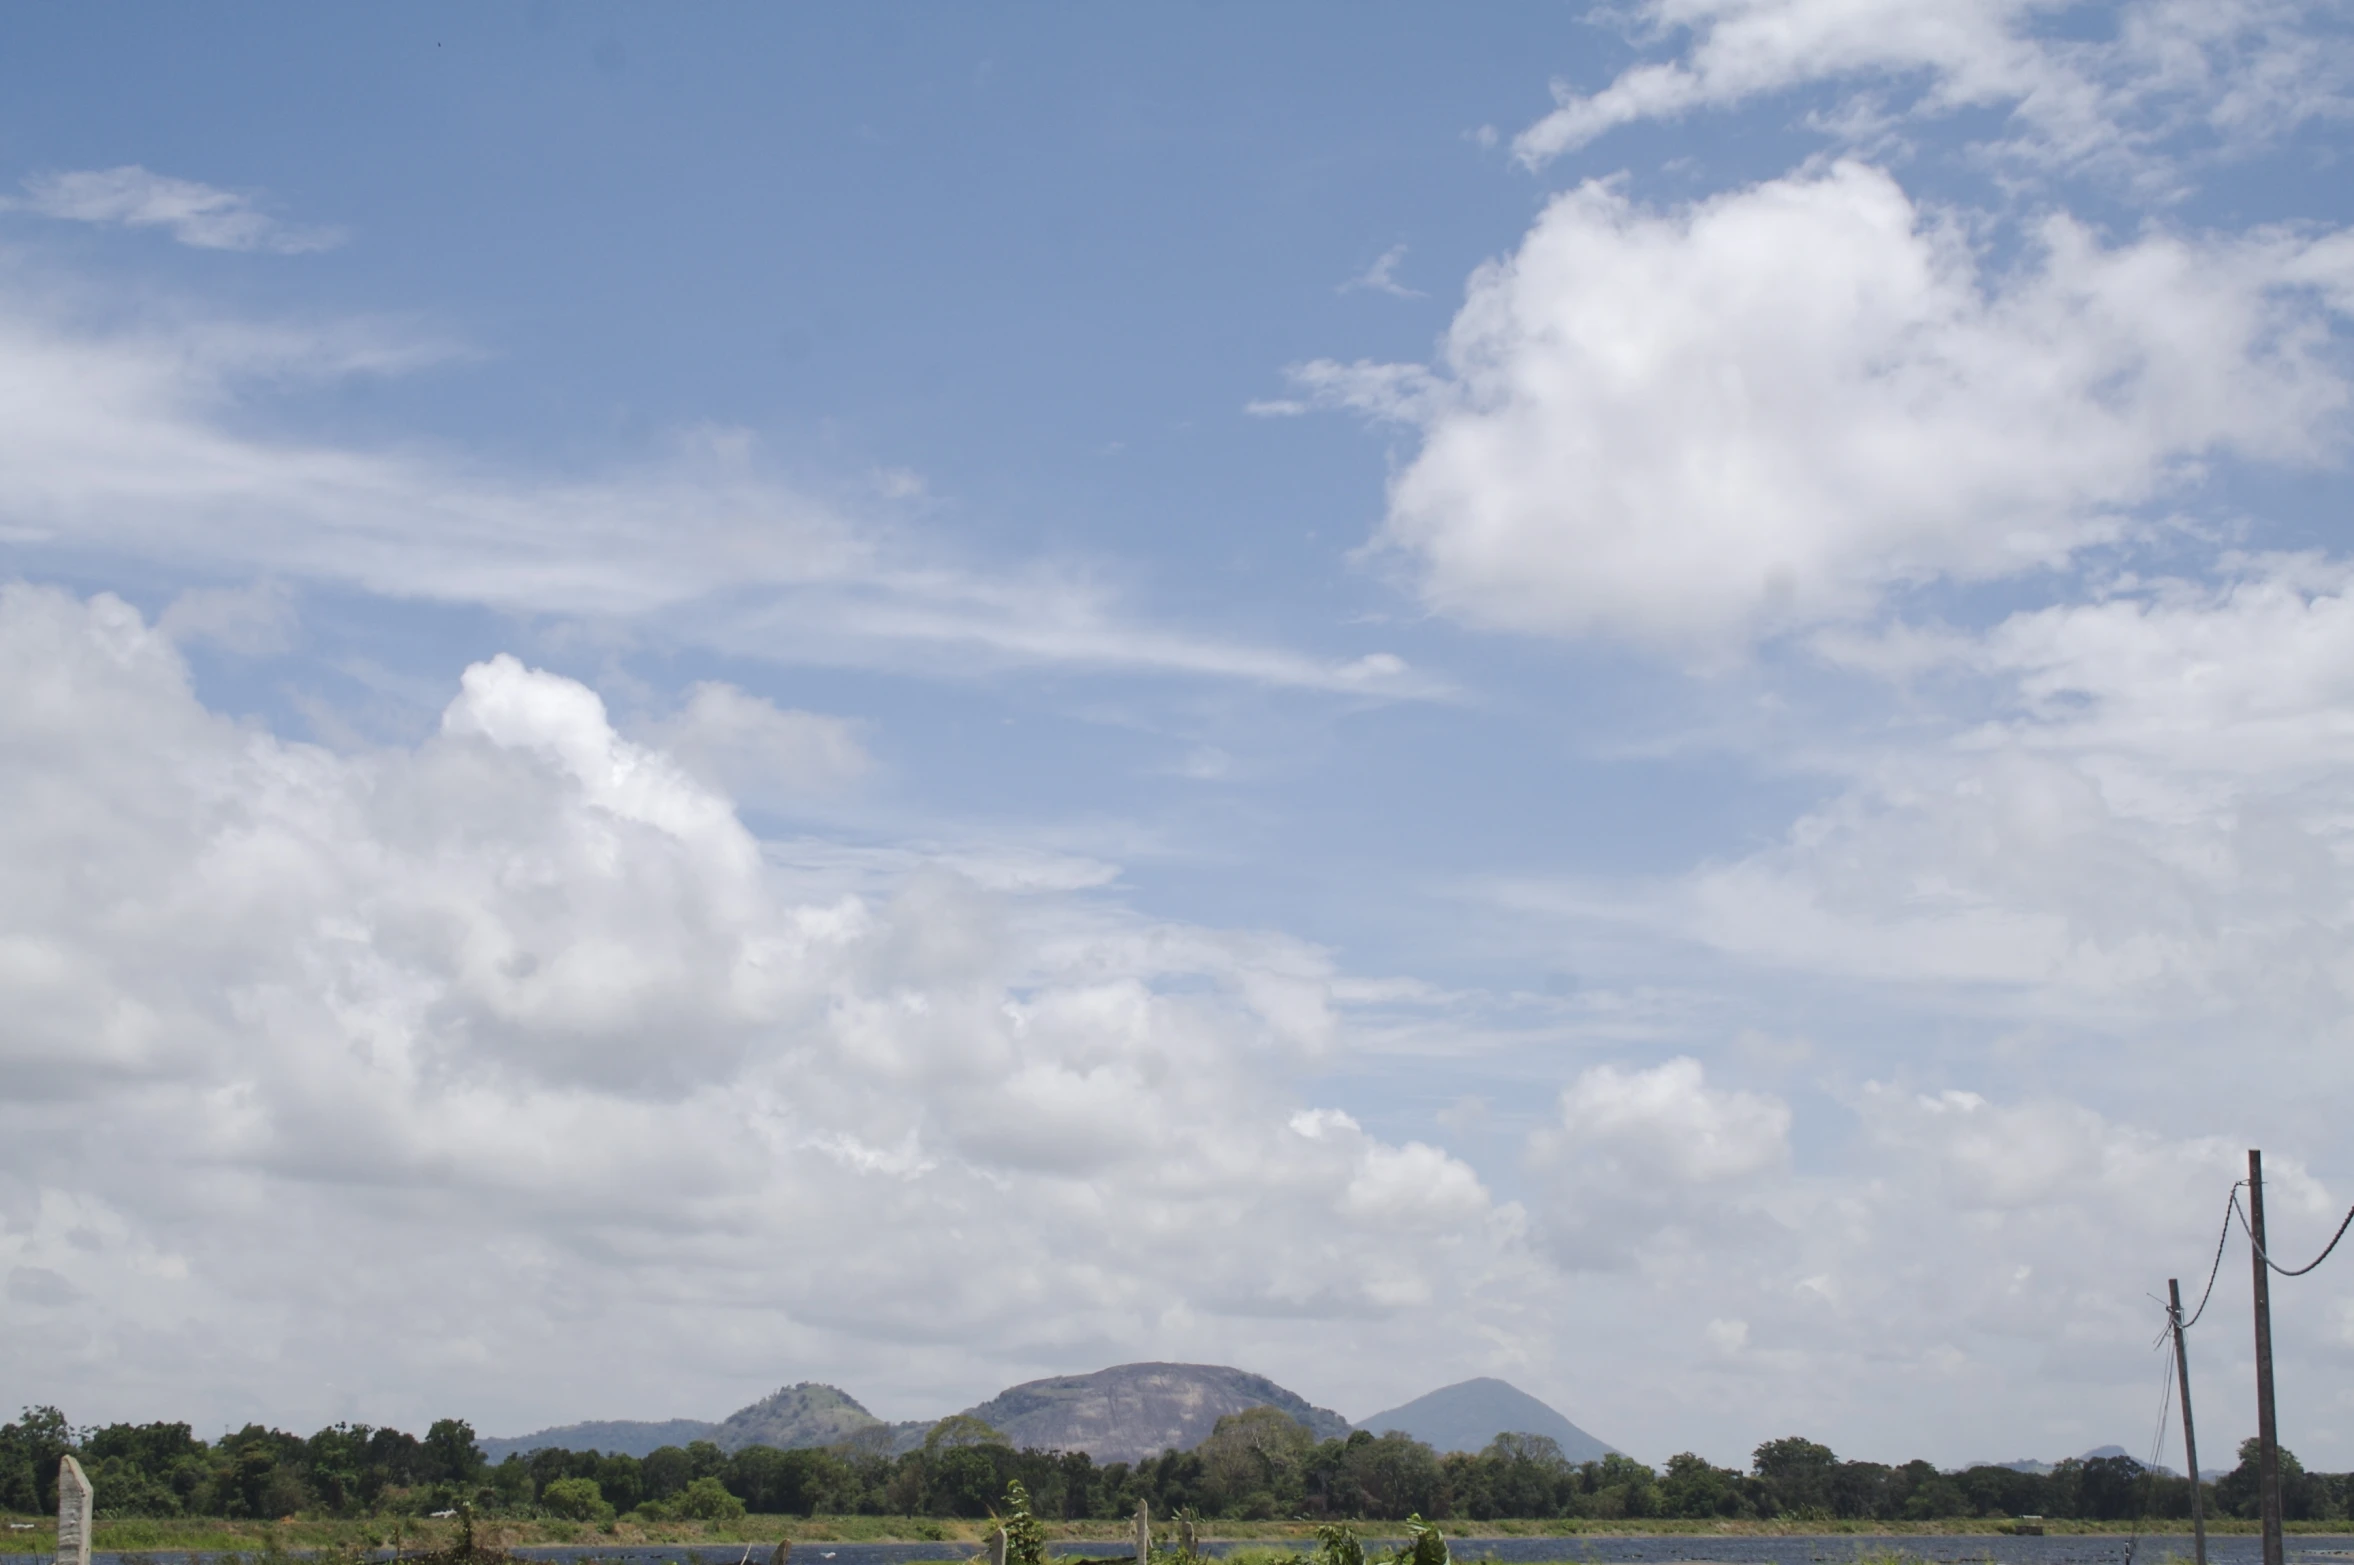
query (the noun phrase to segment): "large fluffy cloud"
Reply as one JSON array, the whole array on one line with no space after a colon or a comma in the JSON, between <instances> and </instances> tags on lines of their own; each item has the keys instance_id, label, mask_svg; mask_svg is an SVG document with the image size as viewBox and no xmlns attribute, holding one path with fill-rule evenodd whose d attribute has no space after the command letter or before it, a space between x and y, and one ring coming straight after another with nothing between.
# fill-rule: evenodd
<instances>
[{"instance_id":1,"label":"large fluffy cloud","mask_svg":"<svg viewBox=\"0 0 2354 1565\"><path fill-rule=\"evenodd\" d=\"M728 802L662 751L621 738L591 689L504 656L467 668L438 732L413 748L337 755L216 716L195 699L174 645L119 601L16 586L0 594L0 1058L0 1267L11 1279L0 1374L85 1415L260 1405L278 1416L422 1417L456 1407L493 1426L567 1409L714 1407L801 1364L925 1407L1030 1366L1089 1360L1113 1342L1224 1356L1317 1319L1394 1332L1402 1310L1475 1311L1465 1289L1512 1260L1515 1220L1460 1161L1303 1110L1285 1085L1332 1050L1327 961L1285 939L1158 925L1053 890L1028 896L917 856L844 852L806 873L750 835ZM841 733L706 688L680 719L687 734L752 730L763 767L840 776ZM1388 1252L1402 1233L1449 1266L1402 1266ZM596 1362L597 1382L551 1398L572 1362Z\"/></svg>"},{"instance_id":2,"label":"large fluffy cloud","mask_svg":"<svg viewBox=\"0 0 2354 1565\"><path fill-rule=\"evenodd\" d=\"M1835 1430L1843 1449L1899 1459L1911 1451L1948 1463L1999 1457L2025 1439L2078 1451L2105 1438L2143 1441L2163 1361L2147 1352L2163 1320L2150 1298L2172 1273L2199 1299L2243 1148L2226 1134L2162 1136L2049 1094L1997 1101L1973 1092L1866 1082L1842 1093L1856 1149L1847 1167L1804 1169L1790 1156L1790 1105L1774 1095L1722 1086L1688 1058L1648 1069L1590 1068L1563 1092L1558 1118L1532 1142L1530 1203L1540 1237L1581 1278L1581 1298L1621 1321L1640 1314L1654 1350L1633 1363L1595 1366L1617 1402L1720 1407L1718 1460L1744 1455L1747 1442L1801 1430ZM2234 1441L2249 1428L2245 1250L2233 1249L2196 1343L2205 1427ZM2283 1354L2307 1370L2351 1361L2339 1327L2351 1295L2343 1280L2324 1278L2279 1296ZM2343 1208L2293 1155L2268 1162L2268 1197L2286 1248L2319 1244ZM2299 1395L2290 1443L2303 1451L2344 1451L2354 1426L2341 1398Z\"/></svg>"},{"instance_id":3,"label":"large fluffy cloud","mask_svg":"<svg viewBox=\"0 0 2354 1565\"><path fill-rule=\"evenodd\" d=\"M1885 172L1849 162L1666 211L1646 209L1609 184L1588 184L1553 201L1513 257L1477 272L1447 340L1444 376L1393 366L1310 364L1299 374L1321 396L1415 424L1422 445L1393 483L1383 542L1409 560L1432 607L1482 626L1689 647L1870 610L1890 588L1941 576L1983 580L2054 565L2125 530L2136 507L2176 492L2216 454L2305 462L2328 450L2347 395L2327 334L2354 287L2354 247L2342 236L2147 237L2112 247L2064 216L2043 222L2026 261L2001 273L1984 265L1959 220L1917 207Z\"/></svg>"},{"instance_id":4,"label":"large fluffy cloud","mask_svg":"<svg viewBox=\"0 0 2354 1565\"><path fill-rule=\"evenodd\" d=\"M1559 1121L1537 1132L1530 1147L1532 1165L1554 1182L1562 1198L1544 1205L1551 1247L1570 1266L1622 1265L1634 1260L1640 1246L1726 1244L1761 1186L1761 1178L1787 1171L1790 1116L1786 1104L1760 1095L1711 1087L1699 1062L1686 1056L1650 1070L1626 1071L1604 1064L1587 1070L1562 1094Z\"/></svg>"},{"instance_id":5,"label":"large fluffy cloud","mask_svg":"<svg viewBox=\"0 0 2354 1565\"><path fill-rule=\"evenodd\" d=\"M1700 1443L1721 1459L1796 1427L1868 1453L1963 1459L1994 1438L2057 1451L2138 1417L2140 1363L2123 1356L2152 1267L2196 1262L2237 1148L2143 1131L2054 1096L2002 1102L1943 1085L1838 1088L1866 1174L1806 1166L1788 1099L1686 1060L1592 1064L1571 1076L1547 1127L1483 1151L1527 1196L1503 1203L1465 1160L1328 1106L1346 1087L1353 1022L1327 957L1288 939L1147 921L1086 888L1101 878L900 851L804 853L751 836L726 800L662 750L620 736L590 688L502 656L464 670L438 731L414 746L335 754L208 711L170 640L118 601L17 586L0 599L0 1374L82 1416L424 1419L454 1410L500 1430L571 1416L718 1412L782 1379L822 1374L902 1415L947 1408L1018 1376L1152 1355L1246 1362L1357 1411L1472 1373L1508 1373L1648 1456ZM1949 1399L1940 1432L1877 1411L1894 1385ZM2327 1198L2287 1158L2283 1221L2316 1223ZM759 718L767 757L797 733L824 753L838 732ZM2302 1314L2283 1323L2295 1352L2339 1352ZM2043 1354L2057 1390L2004 1379Z\"/></svg>"},{"instance_id":6,"label":"large fluffy cloud","mask_svg":"<svg viewBox=\"0 0 2354 1565\"><path fill-rule=\"evenodd\" d=\"M2354 728L2354 636L2345 563L2298 557L2249 561L2212 584L2166 579L2008 618L1983 634L1899 635L1825 643L1841 661L1980 691L1985 717L1949 725L1936 742L1862 749L1852 778L1774 848L1700 872L1692 884L1694 926L1731 948L1773 961L1851 974L1964 980L2021 987L2060 1011L2169 1019L2237 1016L2274 1041L2341 1035L2354 977L2343 953L2350 879L2348 744Z\"/></svg>"}]
</instances>

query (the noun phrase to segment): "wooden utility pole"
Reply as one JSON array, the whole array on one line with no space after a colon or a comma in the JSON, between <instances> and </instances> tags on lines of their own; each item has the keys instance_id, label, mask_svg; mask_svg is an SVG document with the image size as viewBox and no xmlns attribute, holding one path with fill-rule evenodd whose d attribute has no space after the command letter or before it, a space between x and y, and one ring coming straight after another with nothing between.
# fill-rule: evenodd
<instances>
[{"instance_id":1,"label":"wooden utility pole","mask_svg":"<svg viewBox=\"0 0 2354 1565\"><path fill-rule=\"evenodd\" d=\"M2260 1150L2252 1149L2248 1153L2249 1197L2248 1225L2252 1242L2254 1335L2255 1340L2263 1565L2285 1565L2274 1387L2261 1159Z\"/></svg>"},{"instance_id":2,"label":"wooden utility pole","mask_svg":"<svg viewBox=\"0 0 2354 1565\"><path fill-rule=\"evenodd\" d=\"M2182 1309L2178 1280L2169 1278L2169 1313L2174 1342L2183 1427L2184 1448L2190 1483L2195 1546L2195 1565L2208 1565L2202 1489L2196 1447Z\"/></svg>"}]
</instances>

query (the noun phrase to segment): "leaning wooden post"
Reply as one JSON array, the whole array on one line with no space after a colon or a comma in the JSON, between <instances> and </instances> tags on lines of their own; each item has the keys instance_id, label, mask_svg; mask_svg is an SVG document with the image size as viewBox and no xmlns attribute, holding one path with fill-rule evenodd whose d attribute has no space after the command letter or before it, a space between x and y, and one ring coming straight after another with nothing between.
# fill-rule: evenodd
<instances>
[{"instance_id":1,"label":"leaning wooden post","mask_svg":"<svg viewBox=\"0 0 2354 1565\"><path fill-rule=\"evenodd\" d=\"M987 1565L1007 1565L1008 1539L1005 1528L1001 1525L992 1530L987 1541Z\"/></svg>"},{"instance_id":2,"label":"leaning wooden post","mask_svg":"<svg viewBox=\"0 0 2354 1565\"><path fill-rule=\"evenodd\" d=\"M2254 1329L2256 1360L2258 1429L2260 1445L2259 1471L2263 1565L2285 1565L2275 1403L2265 1224L2260 1150L2249 1150L2249 1204L2248 1223L2252 1244Z\"/></svg>"},{"instance_id":3,"label":"leaning wooden post","mask_svg":"<svg viewBox=\"0 0 2354 1565\"><path fill-rule=\"evenodd\" d=\"M73 1456L62 1455L59 1466L56 1565L90 1565L93 1517L93 1492L91 1484Z\"/></svg>"},{"instance_id":4,"label":"leaning wooden post","mask_svg":"<svg viewBox=\"0 0 2354 1565\"><path fill-rule=\"evenodd\" d=\"M2191 1488L2192 1519L2194 1523L2195 1565L2208 1565L2202 1489L2197 1458L2181 1299L2177 1279L2169 1279L2169 1315L2174 1342L2183 1427L2184 1447Z\"/></svg>"},{"instance_id":5,"label":"leaning wooden post","mask_svg":"<svg viewBox=\"0 0 2354 1565\"><path fill-rule=\"evenodd\" d=\"M1151 1549L1151 1536L1148 1503L1140 1501L1134 1522L1136 1559L1139 1565L1149 1565Z\"/></svg>"}]
</instances>

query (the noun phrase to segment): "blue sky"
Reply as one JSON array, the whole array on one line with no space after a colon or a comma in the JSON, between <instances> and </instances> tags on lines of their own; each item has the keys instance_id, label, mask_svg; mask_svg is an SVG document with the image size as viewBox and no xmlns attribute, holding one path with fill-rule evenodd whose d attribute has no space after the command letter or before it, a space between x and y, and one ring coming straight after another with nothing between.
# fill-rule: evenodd
<instances>
[{"instance_id":1,"label":"blue sky","mask_svg":"<svg viewBox=\"0 0 2354 1565\"><path fill-rule=\"evenodd\" d=\"M1239 1362L1357 1416L1476 1373L1508 1377L1622 1447L1727 1460L1792 1429L1882 1460L2066 1454L2146 1427L2151 1288L2200 1261L2242 1148L2268 1148L2292 1233L2343 1202L2349 677L2346 18L2327 6L1660 0L1633 8L989 9L52 10L21 17L0 73L0 655L12 666L0 1145L1 1375L80 1418L472 1420L500 1434L579 1417L717 1415L791 1379L833 1380L891 1417L962 1407L1013 1380L1146 1356ZM2354 1294L2321 1273L2283 1301L2282 1341L2319 1384L2354 1351ZM2354 1465L2354 1403L2315 1391L2282 1416L2309 1465ZM2203 1354L2238 1377L2246 1322L2225 1305Z\"/></svg>"}]
</instances>

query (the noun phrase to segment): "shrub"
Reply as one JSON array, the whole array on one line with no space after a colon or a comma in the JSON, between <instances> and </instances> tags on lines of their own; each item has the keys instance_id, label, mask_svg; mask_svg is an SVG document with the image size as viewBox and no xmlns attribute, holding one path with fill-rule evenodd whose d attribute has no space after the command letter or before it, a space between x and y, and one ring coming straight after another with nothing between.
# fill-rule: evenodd
<instances>
[{"instance_id":1,"label":"shrub","mask_svg":"<svg viewBox=\"0 0 2354 1565\"><path fill-rule=\"evenodd\" d=\"M728 1490L718 1477L708 1475L696 1479L670 1502L670 1508L678 1516L703 1521L730 1521L743 1517L746 1509L743 1501Z\"/></svg>"},{"instance_id":2,"label":"shrub","mask_svg":"<svg viewBox=\"0 0 2354 1565\"><path fill-rule=\"evenodd\" d=\"M1408 1538L1396 1554L1396 1565L1450 1565L1448 1548L1437 1526L1424 1521L1420 1514L1414 1514L1407 1521Z\"/></svg>"},{"instance_id":3,"label":"shrub","mask_svg":"<svg viewBox=\"0 0 2354 1565\"><path fill-rule=\"evenodd\" d=\"M540 1504L554 1516L575 1521L608 1521L615 1516L615 1508L604 1499L597 1480L584 1477L569 1477L550 1482L542 1493Z\"/></svg>"},{"instance_id":4,"label":"shrub","mask_svg":"<svg viewBox=\"0 0 2354 1565\"><path fill-rule=\"evenodd\" d=\"M1000 1522L1007 1536L1007 1565L1045 1565L1046 1543L1044 1528L1032 1513L1030 1498L1026 1486L1014 1479L1007 1487L1007 1514Z\"/></svg>"},{"instance_id":5,"label":"shrub","mask_svg":"<svg viewBox=\"0 0 2354 1565\"><path fill-rule=\"evenodd\" d=\"M1327 1523L1315 1529L1319 1547L1317 1558L1321 1565L1366 1565L1366 1555L1362 1544L1351 1527L1337 1523Z\"/></svg>"}]
</instances>

